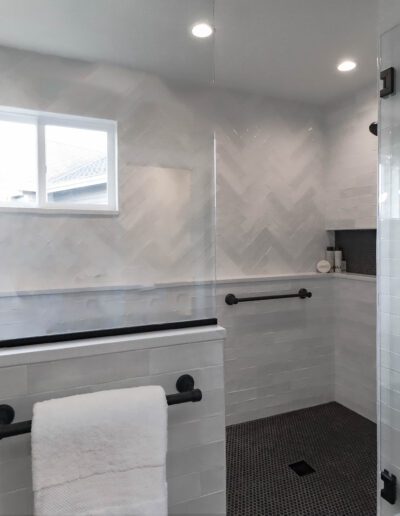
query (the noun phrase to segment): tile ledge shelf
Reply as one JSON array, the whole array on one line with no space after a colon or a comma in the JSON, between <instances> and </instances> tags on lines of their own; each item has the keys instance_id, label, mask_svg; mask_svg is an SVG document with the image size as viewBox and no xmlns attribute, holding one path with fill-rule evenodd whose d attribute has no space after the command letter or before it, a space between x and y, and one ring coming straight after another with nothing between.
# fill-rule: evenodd
<instances>
[{"instance_id":1,"label":"tile ledge shelf","mask_svg":"<svg viewBox=\"0 0 400 516\"><path fill-rule=\"evenodd\" d=\"M225 338L226 330L218 325L199 328L192 328L116 336L62 342L58 343L7 348L0 350L0 368L18 365L23 365L65 359L107 354L119 352L157 348L195 343L202 343L221 340Z\"/></svg>"},{"instance_id":2,"label":"tile ledge shelf","mask_svg":"<svg viewBox=\"0 0 400 516\"><path fill-rule=\"evenodd\" d=\"M327 273L310 272L306 273L286 274L274 275L270 275L246 277L228 278L222 278L216 281L217 284L241 283L245 283L261 281L265 282L270 281L295 280L310 279L331 279L336 278L348 280L353 280L374 282L377 278L375 276L369 275L350 273Z\"/></svg>"},{"instance_id":3,"label":"tile ledge shelf","mask_svg":"<svg viewBox=\"0 0 400 516\"><path fill-rule=\"evenodd\" d=\"M333 273L332 276L339 279L347 280L351 280L369 282L376 282L376 276L372 275L359 274L353 273Z\"/></svg>"},{"instance_id":4,"label":"tile ledge shelf","mask_svg":"<svg viewBox=\"0 0 400 516\"><path fill-rule=\"evenodd\" d=\"M370 225L360 226L355 226L351 227L348 225L344 224L343 226L339 224L339 225L325 227L325 231L330 231L328 232L337 231L353 231L362 230L360 231L369 230L377 230L377 225L372 226L370 223Z\"/></svg>"},{"instance_id":5,"label":"tile ledge shelf","mask_svg":"<svg viewBox=\"0 0 400 516\"><path fill-rule=\"evenodd\" d=\"M268 275L250 276L246 277L246 276L231 277L221 278L216 280L216 284L243 283L255 282L260 281L273 281L311 279L328 279L334 276L334 274L323 274L316 272L306 272L304 273L298 273L276 274Z\"/></svg>"},{"instance_id":6,"label":"tile ledge shelf","mask_svg":"<svg viewBox=\"0 0 400 516\"><path fill-rule=\"evenodd\" d=\"M151 285L110 285L98 287L69 287L64 289L58 288L41 289L6 291L0 292L0 298L10 297L44 295L74 294L94 292L121 291L137 290L138 291L146 291L167 288L192 287L200 287L208 285L217 284L249 283L260 281L277 281L309 279L327 279L336 278L365 281L375 281L377 277L368 275L348 273L330 273L306 272L304 273L297 273L277 274L253 276L244 276L220 278L214 282L210 280L203 280L159 283Z\"/></svg>"}]
</instances>

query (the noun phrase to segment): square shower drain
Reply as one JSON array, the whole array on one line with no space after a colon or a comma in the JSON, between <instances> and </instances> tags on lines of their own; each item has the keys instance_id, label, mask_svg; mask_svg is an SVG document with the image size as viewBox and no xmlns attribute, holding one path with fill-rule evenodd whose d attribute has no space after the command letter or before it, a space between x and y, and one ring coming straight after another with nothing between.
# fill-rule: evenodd
<instances>
[{"instance_id":1,"label":"square shower drain","mask_svg":"<svg viewBox=\"0 0 400 516\"><path fill-rule=\"evenodd\" d=\"M289 466L296 474L300 476L304 476L315 472L315 471L307 462L303 461L299 461L299 462L291 464Z\"/></svg>"}]
</instances>

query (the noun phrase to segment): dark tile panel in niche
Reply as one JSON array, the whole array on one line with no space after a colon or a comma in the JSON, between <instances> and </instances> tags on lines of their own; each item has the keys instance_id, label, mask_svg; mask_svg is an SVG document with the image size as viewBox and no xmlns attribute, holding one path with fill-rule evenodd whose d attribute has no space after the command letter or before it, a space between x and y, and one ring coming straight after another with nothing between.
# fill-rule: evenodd
<instances>
[{"instance_id":1,"label":"dark tile panel in niche","mask_svg":"<svg viewBox=\"0 0 400 516\"><path fill-rule=\"evenodd\" d=\"M347 263L347 272L359 274L376 275L376 230L340 230L335 232L335 245L343 250L344 257Z\"/></svg>"},{"instance_id":2,"label":"dark tile panel in niche","mask_svg":"<svg viewBox=\"0 0 400 516\"><path fill-rule=\"evenodd\" d=\"M327 404L227 427L227 488L228 516L376 516L376 425L339 404L334 402ZM296 475L290 465L302 464L302 472L308 464L315 471L302 476Z\"/></svg>"}]
</instances>

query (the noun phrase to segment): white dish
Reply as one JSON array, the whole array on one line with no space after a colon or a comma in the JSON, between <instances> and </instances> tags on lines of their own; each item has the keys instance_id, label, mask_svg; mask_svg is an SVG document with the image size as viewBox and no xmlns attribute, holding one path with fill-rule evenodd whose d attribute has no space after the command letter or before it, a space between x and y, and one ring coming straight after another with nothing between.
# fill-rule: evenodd
<instances>
[{"instance_id":1,"label":"white dish","mask_svg":"<svg viewBox=\"0 0 400 516\"><path fill-rule=\"evenodd\" d=\"M329 273L331 269L331 264L326 260L322 260L317 263L317 271L320 273Z\"/></svg>"}]
</instances>

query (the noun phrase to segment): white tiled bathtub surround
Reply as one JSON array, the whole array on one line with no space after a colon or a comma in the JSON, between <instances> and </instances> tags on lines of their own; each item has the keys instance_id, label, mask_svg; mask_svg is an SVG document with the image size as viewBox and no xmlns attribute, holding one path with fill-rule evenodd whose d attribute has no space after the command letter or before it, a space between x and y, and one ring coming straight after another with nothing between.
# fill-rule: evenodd
<instances>
[{"instance_id":1,"label":"white tiled bathtub surround","mask_svg":"<svg viewBox=\"0 0 400 516\"><path fill-rule=\"evenodd\" d=\"M175 382L182 373L189 373L194 377L196 385L204 394L201 402L170 406L168 410L168 452L167 465L169 508L169 514L225 514L225 432L223 350L224 329L216 327L110 338L96 339L92 342L76 341L67 346L58 344L42 348L40 346L15 350L4 350L0 352L0 402L12 405L16 411L16 422L31 418L33 402L87 392L153 384L162 385L168 394L176 392ZM32 513L30 446L30 435L24 435L0 440L0 515L28 515Z\"/></svg>"}]
</instances>

